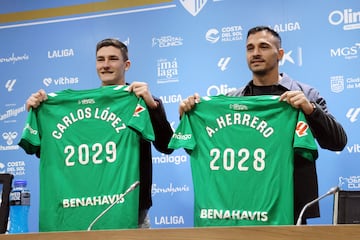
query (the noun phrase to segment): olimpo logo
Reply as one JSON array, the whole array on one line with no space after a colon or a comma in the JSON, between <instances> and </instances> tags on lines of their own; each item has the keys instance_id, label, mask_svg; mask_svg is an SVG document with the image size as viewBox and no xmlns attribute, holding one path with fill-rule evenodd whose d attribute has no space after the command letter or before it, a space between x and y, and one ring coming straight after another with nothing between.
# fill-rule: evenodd
<instances>
[{"instance_id":1,"label":"olimpo logo","mask_svg":"<svg viewBox=\"0 0 360 240\"><path fill-rule=\"evenodd\" d=\"M353 9L345 9L343 10L336 10L329 13L328 19L329 23L336 26L342 24L344 30L349 30L360 29L360 11L353 11Z\"/></svg>"},{"instance_id":2,"label":"olimpo logo","mask_svg":"<svg viewBox=\"0 0 360 240\"><path fill-rule=\"evenodd\" d=\"M180 0L180 2L187 11L194 16L196 16L203 8L206 5L207 1L208 0Z\"/></svg>"}]
</instances>

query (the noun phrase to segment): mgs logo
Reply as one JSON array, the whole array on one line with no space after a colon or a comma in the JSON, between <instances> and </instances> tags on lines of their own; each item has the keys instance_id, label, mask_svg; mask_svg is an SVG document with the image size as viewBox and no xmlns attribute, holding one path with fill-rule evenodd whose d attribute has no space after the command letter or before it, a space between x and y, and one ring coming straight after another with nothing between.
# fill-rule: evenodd
<instances>
[{"instance_id":1,"label":"mgs logo","mask_svg":"<svg viewBox=\"0 0 360 240\"><path fill-rule=\"evenodd\" d=\"M203 8L206 5L207 1L208 0L180 0L180 2L185 9L191 14L194 16L196 16Z\"/></svg>"}]
</instances>

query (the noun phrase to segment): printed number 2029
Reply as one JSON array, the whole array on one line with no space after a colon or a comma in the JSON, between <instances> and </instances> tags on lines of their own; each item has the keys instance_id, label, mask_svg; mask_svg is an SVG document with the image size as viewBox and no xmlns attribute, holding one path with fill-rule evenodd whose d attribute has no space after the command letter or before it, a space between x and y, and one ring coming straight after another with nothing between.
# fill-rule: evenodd
<instances>
[{"instance_id":1,"label":"printed number 2029","mask_svg":"<svg viewBox=\"0 0 360 240\"><path fill-rule=\"evenodd\" d=\"M74 166L77 160L81 165L87 165L91 162L94 164L101 164L105 161L112 163L116 160L116 143L111 141L106 143L104 147L101 143L96 143L89 147L87 144L82 144L76 147L69 145L65 147L64 152L67 155L65 159L65 166ZM105 151L106 156L104 160L99 157ZM93 152L91 160L90 157L91 153Z\"/></svg>"},{"instance_id":2,"label":"printed number 2029","mask_svg":"<svg viewBox=\"0 0 360 240\"><path fill-rule=\"evenodd\" d=\"M263 171L265 168L265 150L261 148L258 148L254 150L252 158L249 150L244 148L243 148L236 152L233 148L227 148L222 152L219 148L215 148L210 150L210 156L213 157L210 163L210 169L215 171L220 170L222 165L224 170L229 171L233 170L235 168L235 164L237 164L237 169L240 171L249 171L248 161L252 161L252 166L255 171ZM237 160L238 156L240 158Z\"/></svg>"}]
</instances>

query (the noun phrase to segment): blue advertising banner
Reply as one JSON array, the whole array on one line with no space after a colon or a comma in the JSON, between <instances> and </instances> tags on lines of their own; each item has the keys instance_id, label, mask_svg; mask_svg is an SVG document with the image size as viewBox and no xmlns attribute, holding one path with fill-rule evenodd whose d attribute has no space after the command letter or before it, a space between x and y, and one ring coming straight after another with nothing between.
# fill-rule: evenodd
<instances>
[{"instance_id":1,"label":"blue advertising banner","mask_svg":"<svg viewBox=\"0 0 360 240\"><path fill-rule=\"evenodd\" d=\"M112 36L128 44L131 66L126 77L128 82L143 81L148 83L152 93L162 99L170 122L175 130L179 123L178 107L181 100L196 92L202 96L224 94L246 84L252 77L247 65L245 55L246 34L248 29L257 25L264 25L272 27L281 34L285 56L280 62L280 70L297 80L314 86L326 100L330 111L344 127L348 135L348 144L341 153L320 149L317 163L319 194L325 193L332 187L338 185L345 190L360 190L360 70L360 2L356 0L331 0L310 2L273 0L275 1L193 0L155 1L139 6L114 7L113 9L71 12L65 16L59 15L36 17L36 10L60 8L90 3L99 4L105 1L63 1L57 4L46 1L29 2L1 0L0 15L0 172L14 174L15 179L26 179L31 192L30 232L38 232L39 180L39 159L24 152L18 145L27 115L25 104L27 98L41 88L48 93L69 88L74 89L86 89L100 86L95 67L95 46L98 41ZM151 228L193 227L193 190L189 158L184 150L177 150L169 155L162 154L153 149L153 206L150 212ZM321 217L310 220L309 224L332 224L333 199L329 197L320 201ZM8 22L2 15L28 11L33 11L33 20L21 17Z\"/></svg>"}]
</instances>

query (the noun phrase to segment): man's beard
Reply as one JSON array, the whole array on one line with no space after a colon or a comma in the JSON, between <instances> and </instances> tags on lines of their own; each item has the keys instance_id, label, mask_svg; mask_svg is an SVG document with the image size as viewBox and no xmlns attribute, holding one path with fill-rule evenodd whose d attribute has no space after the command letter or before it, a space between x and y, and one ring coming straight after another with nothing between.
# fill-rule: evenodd
<instances>
[{"instance_id":1,"label":"man's beard","mask_svg":"<svg viewBox=\"0 0 360 240\"><path fill-rule=\"evenodd\" d=\"M263 69L255 70L251 69L251 70L253 73L254 74L260 76L265 76L268 72L268 70L267 69Z\"/></svg>"}]
</instances>

